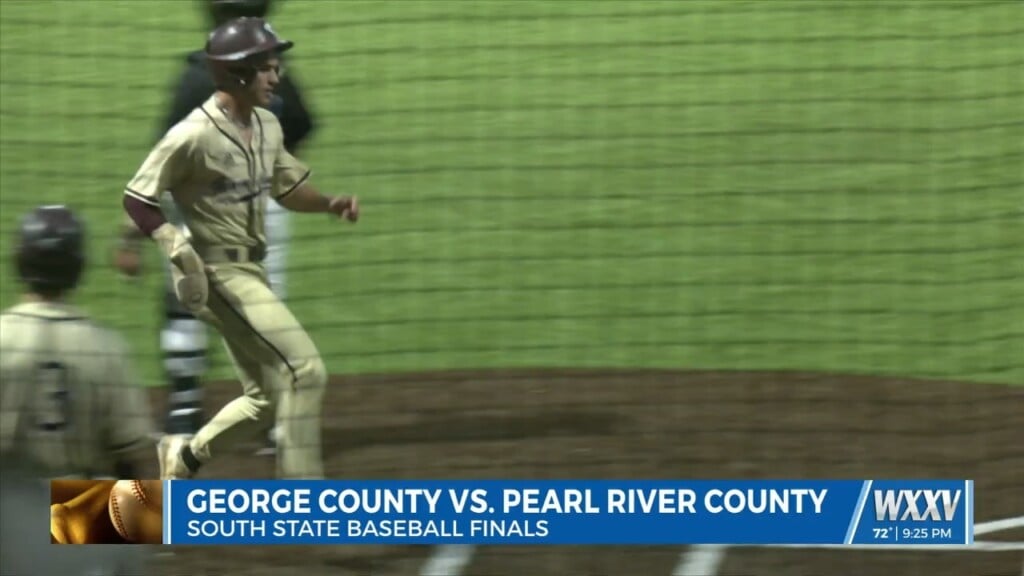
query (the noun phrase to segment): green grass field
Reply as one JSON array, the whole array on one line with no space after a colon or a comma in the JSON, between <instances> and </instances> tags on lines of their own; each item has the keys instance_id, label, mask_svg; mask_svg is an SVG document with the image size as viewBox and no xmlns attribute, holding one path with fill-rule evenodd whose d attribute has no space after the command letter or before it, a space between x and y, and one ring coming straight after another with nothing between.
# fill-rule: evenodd
<instances>
[{"instance_id":1,"label":"green grass field","mask_svg":"<svg viewBox=\"0 0 1024 576\"><path fill-rule=\"evenodd\" d=\"M320 116L320 129L305 155L324 191L360 194L365 210L356 228L296 214L290 291L296 314L309 328L333 373L532 366L799 369L1024 383L1024 16L1019 2L798 2L358 2L288 0L274 19L276 30L297 42L291 66ZM17 215L34 204L66 202L83 211L91 225L93 266L76 302L130 337L147 383L160 382L157 347L162 273L155 249L148 252L149 275L138 285L121 279L108 266L123 188L151 146L183 54L204 44L203 20L192 2L90 0L56 2L5 0L0 4L0 184L5 273L0 277L0 304L11 306L18 290L7 255Z\"/></svg>"}]
</instances>

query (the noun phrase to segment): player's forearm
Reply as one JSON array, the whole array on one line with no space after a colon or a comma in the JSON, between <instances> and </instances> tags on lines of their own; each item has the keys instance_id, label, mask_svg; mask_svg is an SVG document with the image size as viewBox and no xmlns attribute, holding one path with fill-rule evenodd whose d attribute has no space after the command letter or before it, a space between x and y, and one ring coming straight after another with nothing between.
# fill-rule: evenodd
<instances>
[{"instance_id":1,"label":"player's forearm","mask_svg":"<svg viewBox=\"0 0 1024 576\"><path fill-rule=\"evenodd\" d=\"M329 210L332 198L322 194L310 183L306 182L291 192L278 199L279 203L289 210L297 212L310 213L323 213Z\"/></svg>"}]
</instances>

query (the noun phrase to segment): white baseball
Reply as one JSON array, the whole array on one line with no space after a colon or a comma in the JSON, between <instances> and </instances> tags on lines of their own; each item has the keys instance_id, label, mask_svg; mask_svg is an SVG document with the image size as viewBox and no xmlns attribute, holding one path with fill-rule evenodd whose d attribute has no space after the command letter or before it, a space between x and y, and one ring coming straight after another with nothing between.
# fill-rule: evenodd
<instances>
[{"instance_id":1,"label":"white baseball","mask_svg":"<svg viewBox=\"0 0 1024 576\"><path fill-rule=\"evenodd\" d=\"M119 480L111 490L108 509L111 521L118 532L126 541L143 544L162 544L162 483L158 480Z\"/></svg>"}]
</instances>

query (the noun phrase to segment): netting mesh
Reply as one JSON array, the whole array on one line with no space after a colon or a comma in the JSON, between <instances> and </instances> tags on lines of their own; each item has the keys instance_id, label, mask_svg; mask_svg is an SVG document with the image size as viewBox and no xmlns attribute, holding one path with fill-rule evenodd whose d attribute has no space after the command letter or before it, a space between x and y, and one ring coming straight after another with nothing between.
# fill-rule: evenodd
<instances>
[{"instance_id":1,"label":"netting mesh","mask_svg":"<svg viewBox=\"0 0 1024 576\"><path fill-rule=\"evenodd\" d=\"M288 301L335 374L412 373L442 369L606 368L789 371L890 377L857 405L862 420L787 426L773 449L745 422L760 408L748 388L706 400L707 410L738 426L736 445L756 461L824 434L842 446L856 446L879 414L902 414L913 405L941 407L960 421L974 451L1022 430L1017 389L991 391L980 383L1024 384L1024 239L1021 210L1024 187L1024 34L1021 5L1011 2L325 2L282 2L274 28L297 43L289 69L306 91L318 128L303 154L321 190L361 195L365 217L354 229L302 214L291 217L287 259ZM163 385L158 340L164 272L157 254L147 254L147 276L126 282L107 266L120 216L121 191L151 146L185 53L202 46L205 22L190 2L33 2L3 1L0 174L3 238L11 238L15 216L34 204L69 201L90 221L92 266L78 300L93 314L129 336L146 384ZM1024 464L1019 448L983 463L950 444L951 457L966 469L929 468L923 455L891 453L882 462L918 461L926 473L957 475L984 468L996 492L1007 497ZM902 376L979 384L933 386L924 398L900 400ZM786 409L847 417L838 393L825 408L796 393ZM683 381L672 395L639 386L635 394L658 394L682 413L691 398ZM415 413L418 401L384 400L364 414ZM581 397L571 386L547 388L544 403L571 406ZM790 463L809 473L834 471L809 454ZM506 408L528 410L527 391L511 385ZM17 286L12 274L0 276L4 307L14 302ZM413 375L389 382L396 394L420 390ZM229 364L214 345L215 377L234 378ZM867 473L878 445L865 451L848 473ZM914 435L890 420L883 428L901 442ZM730 473L718 451L698 457L719 463L709 473ZM560 457L542 452L522 457L542 467ZM832 375L836 391L853 386ZM782 379L770 394L788 395ZM614 397L627 410L630 394Z\"/></svg>"},{"instance_id":2,"label":"netting mesh","mask_svg":"<svg viewBox=\"0 0 1024 576\"><path fill-rule=\"evenodd\" d=\"M370 220L357 232L340 231L315 218L295 219L289 268L297 310L311 323L337 372L516 365L610 365L817 369L1020 382L1021 343L1019 197L1021 186L1021 32L1007 15L1017 8L995 4L887 5L627 4L522 3L477 5L423 3L294 5L280 13L277 26L298 41L292 70L305 86L319 126L306 152L321 188L364 194ZM11 215L38 201L72 201L91 217L97 265L107 260L119 193L154 139L184 54L202 43L201 15L170 5L56 3L54 15L28 3L13 2L4 7L4 206ZM148 366L157 355L151 299L161 279L130 287L96 265L86 293L104 315L136 334ZM4 299L9 302L15 283L4 281Z\"/></svg>"}]
</instances>

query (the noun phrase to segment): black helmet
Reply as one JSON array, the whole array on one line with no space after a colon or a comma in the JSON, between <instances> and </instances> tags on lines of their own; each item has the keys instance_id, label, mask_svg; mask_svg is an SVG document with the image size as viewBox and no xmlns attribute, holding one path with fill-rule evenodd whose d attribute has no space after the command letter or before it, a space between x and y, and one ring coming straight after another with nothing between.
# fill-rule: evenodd
<instances>
[{"instance_id":1,"label":"black helmet","mask_svg":"<svg viewBox=\"0 0 1024 576\"><path fill-rule=\"evenodd\" d=\"M47 294L64 292L77 286L85 265L84 240L84 226L71 210L61 205L38 207L21 218L16 244L16 262L20 278L32 291Z\"/></svg>"},{"instance_id":2,"label":"black helmet","mask_svg":"<svg viewBox=\"0 0 1024 576\"><path fill-rule=\"evenodd\" d=\"M271 0L203 0L206 6L215 27L219 26L232 19L243 17L252 17L263 18L267 16L270 10Z\"/></svg>"}]
</instances>

